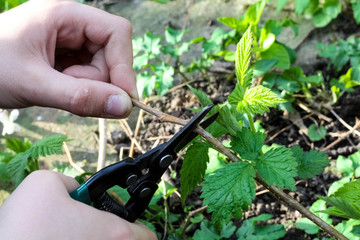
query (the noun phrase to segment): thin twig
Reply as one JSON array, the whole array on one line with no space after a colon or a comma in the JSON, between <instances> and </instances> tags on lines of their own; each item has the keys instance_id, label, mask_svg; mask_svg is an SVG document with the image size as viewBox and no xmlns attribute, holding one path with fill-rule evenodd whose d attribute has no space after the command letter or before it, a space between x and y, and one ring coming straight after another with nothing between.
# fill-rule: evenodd
<instances>
[{"instance_id":1,"label":"thin twig","mask_svg":"<svg viewBox=\"0 0 360 240\"><path fill-rule=\"evenodd\" d=\"M198 213L202 212L206 210L208 206L206 205L204 206L203 206L190 212L186 218L184 226L180 235L182 239L183 238L185 237L187 227L189 226L191 222L190 219L195 215Z\"/></svg>"},{"instance_id":2,"label":"thin twig","mask_svg":"<svg viewBox=\"0 0 360 240\"><path fill-rule=\"evenodd\" d=\"M360 132L355 129L352 127L341 118L331 107L327 107L328 110L337 118L339 122L343 124L345 127L351 131L353 131L356 135L360 136Z\"/></svg>"},{"instance_id":3,"label":"thin twig","mask_svg":"<svg viewBox=\"0 0 360 240\"><path fill-rule=\"evenodd\" d=\"M85 171L74 162L72 158L71 154L65 141L63 144L63 145L65 152L67 156L67 158L71 166L81 173L85 173Z\"/></svg>"},{"instance_id":4,"label":"thin twig","mask_svg":"<svg viewBox=\"0 0 360 240\"><path fill-rule=\"evenodd\" d=\"M295 209L301 213L301 214L309 219L325 231L336 238L342 240L349 240L347 238L320 218L311 212L294 199L277 187L268 185L264 180L257 176L255 179L257 182L261 184L278 198L286 203L291 207ZM195 131L209 142L216 148L225 155L234 163L241 160L236 156L219 141L210 134L200 127L196 127ZM184 125L188 122L186 121L167 114L163 113L133 99L133 104L141 108L145 111L151 113L157 117L162 119L162 121L166 121L170 120L170 122Z\"/></svg>"},{"instance_id":5,"label":"thin twig","mask_svg":"<svg viewBox=\"0 0 360 240\"><path fill-rule=\"evenodd\" d=\"M98 171L105 167L106 149L107 140L106 133L107 132L106 119L101 118L98 120L99 128L99 145L98 156L97 171Z\"/></svg>"},{"instance_id":6,"label":"thin twig","mask_svg":"<svg viewBox=\"0 0 360 240\"><path fill-rule=\"evenodd\" d=\"M130 150L129 155L129 157L133 157L134 147L135 144L136 146L137 140L136 140L140 127L141 121L143 116L143 112L145 112L141 109L140 109L136 125L133 136L131 142Z\"/></svg>"}]
</instances>

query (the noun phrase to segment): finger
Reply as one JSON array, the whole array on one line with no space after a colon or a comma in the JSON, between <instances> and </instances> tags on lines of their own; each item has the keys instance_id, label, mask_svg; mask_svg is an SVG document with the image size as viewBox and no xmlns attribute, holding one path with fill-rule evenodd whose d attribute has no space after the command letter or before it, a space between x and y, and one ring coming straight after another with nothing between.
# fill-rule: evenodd
<instances>
[{"instance_id":1,"label":"finger","mask_svg":"<svg viewBox=\"0 0 360 240\"><path fill-rule=\"evenodd\" d=\"M122 118L128 116L131 111L132 107L131 99L125 91L114 85L99 81L95 81L83 78L76 78L61 73L47 66L40 66L41 71L35 71L38 76L36 77L38 86L46 86L46 91L44 91L45 87L32 88L32 92L27 100L35 105L57 108L69 111L80 116L104 117L111 118Z\"/></svg>"},{"instance_id":2,"label":"finger","mask_svg":"<svg viewBox=\"0 0 360 240\"><path fill-rule=\"evenodd\" d=\"M131 97L138 98L136 87L135 75L132 68L132 29L131 25L126 19L106 13L101 10L84 5L76 8L72 7L73 2L65 2L64 7L57 11L56 13L61 15L56 18L63 20L58 22L58 47L62 47L75 48L81 46L87 40L95 44L104 46L104 54L109 71L111 83L125 90ZM76 21L76 28L73 26Z\"/></svg>"},{"instance_id":3,"label":"finger","mask_svg":"<svg viewBox=\"0 0 360 240\"><path fill-rule=\"evenodd\" d=\"M74 65L69 67L62 71L64 72L62 73L72 76L76 78L83 78L102 81L105 82L109 82L109 75L104 53L103 49L99 49L94 55L92 59L91 63L83 65Z\"/></svg>"}]
</instances>

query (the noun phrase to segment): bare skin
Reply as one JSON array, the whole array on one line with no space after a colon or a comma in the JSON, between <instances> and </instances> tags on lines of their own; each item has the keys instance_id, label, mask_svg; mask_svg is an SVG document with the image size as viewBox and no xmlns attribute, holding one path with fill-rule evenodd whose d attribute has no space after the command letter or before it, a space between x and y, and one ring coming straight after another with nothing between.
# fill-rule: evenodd
<instances>
[{"instance_id":1,"label":"bare skin","mask_svg":"<svg viewBox=\"0 0 360 240\"><path fill-rule=\"evenodd\" d=\"M72 239L97 240L102 239L106 240L119 239L146 239L153 240L157 239L153 232L141 224L137 223L130 223L113 214L99 210L77 201L73 200L68 194L79 186L74 179L59 173L44 170L40 170L29 175L13 193L0 209L0 234L2 239L23 240Z\"/></svg>"},{"instance_id":2,"label":"bare skin","mask_svg":"<svg viewBox=\"0 0 360 240\"><path fill-rule=\"evenodd\" d=\"M135 76L132 66L132 45L131 40L132 28L130 23L125 19L85 5L80 4L71 0L33 0L0 15L0 107L7 108L18 108L36 105L63 109L82 116L95 116L117 118L126 117L131 111L131 97L138 98L136 87Z\"/></svg>"},{"instance_id":3,"label":"bare skin","mask_svg":"<svg viewBox=\"0 0 360 240\"><path fill-rule=\"evenodd\" d=\"M42 106L63 109L78 115L112 118L122 118L127 116L132 110L131 98L138 98L134 72L132 66L132 46L131 42L132 26L127 20L92 7L80 4L72 0L32 0L12 10L0 14L0 108L19 108L33 106ZM59 173L48 171L37 171L25 179L0 209L0 239L38 239L87 239L118 239L156 239L156 235L140 223L130 223L112 214L94 208L71 199L69 195L78 185L76 181Z\"/></svg>"}]
</instances>

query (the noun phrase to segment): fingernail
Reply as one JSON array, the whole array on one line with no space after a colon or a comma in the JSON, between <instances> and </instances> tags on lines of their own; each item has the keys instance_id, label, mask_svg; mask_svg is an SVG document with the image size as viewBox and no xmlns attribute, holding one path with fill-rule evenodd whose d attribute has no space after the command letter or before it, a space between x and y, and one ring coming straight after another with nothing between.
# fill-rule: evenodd
<instances>
[{"instance_id":1,"label":"fingernail","mask_svg":"<svg viewBox=\"0 0 360 240\"><path fill-rule=\"evenodd\" d=\"M114 117L125 117L130 113L131 109L131 101L129 97L122 94L118 94L120 95L111 95L108 99L106 106L106 114L111 116Z\"/></svg>"}]
</instances>

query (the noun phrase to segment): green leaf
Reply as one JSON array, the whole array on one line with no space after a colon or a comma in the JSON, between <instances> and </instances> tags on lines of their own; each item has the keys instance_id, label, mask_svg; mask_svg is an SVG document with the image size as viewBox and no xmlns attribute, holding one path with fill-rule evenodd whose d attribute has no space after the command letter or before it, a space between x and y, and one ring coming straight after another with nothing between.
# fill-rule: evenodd
<instances>
[{"instance_id":1,"label":"green leaf","mask_svg":"<svg viewBox=\"0 0 360 240\"><path fill-rule=\"evenodd\" d=\"M252 66L253 72L254 77L258 77L263 75L271 69L278 61L279 60L273 59L263 59L258 61Z\"/></svg>"},{"instance_id":2,"label":"green leaf","mask_svg":"<svg viewBox=\"0 0 360 240\"><path fill-rule=\"evenodd\" d=\"M344 177L340 179L341 180L336 181L330 186L328 190L328 194L326 195L331 196L333 194L340 188L345 184L351 181L350 177Z\"/></svg>"},{"instance_id":3,"label":"green leaf","mask_svg":"<svg viewBox=\"0 0 360 240\"><path fill-rule=\"evenodd\" d=\"M277 0L277 4L276 11L278 14L281 10L289 0Z\"/></svg>"},{"instance_id":4,"label":"green leaf","mask_svg":"<svg viewBox=\"0 0 360 240\"><path fill-rule=\"evenodd\" d=\"M27 166L27 164L31 154L29 151L25 151L27 152L23 152L16 154L16 155L7 165L7 171L11 177L16 186L18 186L26 176L28 173L25 169Z\"/></svg>"},{"instance_id":5,"label":"green leaf","mask_svg":"<svg viewBox=\"0 0 360 240\"><path fill-rule=\"evenodd\" d=\"M264 143L265 137L266 139L266 134L259 132L253 133L252 131L245 127L243 127L241 131L237 132L236 136L232 136L231 139L231 149L233 150L240 155L242 159L252 161L254 161L259 157L260 151Z\"/></svg>"},{"instance_id":6,"label":"green leaf","mask_svg":"<svg viewBox=\"0 0 360 240\"><path fill-rule=\"evenodd\" d=\"M260 177L264 179L269 185L275 185L281 188L285 187L291 190L296 190L294 177L297 176L297 170L296 172L297 163L290 149L288 149L283 146L276 148L272 148L269 150L256 161L256 166L255 166Z\"/></svg>"},{"instance_id":7,"label":"green leaf","mask_svg":"<svg viewBox=\"0 0 360 240\"><path fill-rule=\"evenodd\" d=\"M149 32L147 32L144 36L144 41L143 50L148 54L148 58L151 59L158 57L161 47L160 40L161 42L161 37L156 36Z\"/></svg>"},{"instance_id":8,"label":"green leaf","mask_svg":"<svg viewBox=\"0 0 360 240\"><path fill-rule=\"evenodd\" d=\"M322 27L324 27L330 23L332 19L331 16L328 15L321 10L320 10L316 12L312 19L315 26L319 28Z\"/></svg>"},{"instance_id":9,"label":"green leaf","mask_svg":"<svg viewBox=\"0 0 360 240\"><path fill-rule=\"evenodd\" d=\"M355 203L359 205L360 205L360 179L358 179L356 180L345 184L335 192L332 196L341 198L346 201L351 203Z\"/></svg>"},{"instance_id":10,"label":"green leaf","mask_svg":"<svg viewBox=\"0 0 360 240\"><path fill-rule=\"evenodd\" d=\"M226 104L222 106L221 106L219 111L219 115L217 118L216 122L218 123L224 128L232 135L236 135L237 132L241 130L241 127L240 120L243 116L243 115L237 112L235 107L232 106L232 105Z\"/></svg>"},{"instance_id":11,"label":"green leaf","mask_svg":"<svg viewBox=\"0 0 360 240\"><path fill-rule=\"evenodd\" d=\"M279 97L273 92L268 88L260 85L253 88L247 89L242 100L238 99L229 97L229 103L231 99L232 103L238 101L237 106L237 111L241 113L251 114L255 114L257 113L261 114L266 111L270 111L268 107L275 107L277 104L286 102L287 101ZM236 97L237 91L236 87L234 91L231 95Z\"/></svg>"},{"instance_id":12,"label":"green leaf","mask_svg":"<svg viewBox=\"0 0 360 240\"><path fill-rule=\"evenodd\" d=\"M357 24L360 24L360 2L358 1L352 1L352 5L353 15L355 20Z\"/></svg>"},{"instance_id":13,"label":"green leaf","mask_svg":"<svg viewBox=\"0 0 360 240\"><path fill-rule=\"evenodd\" d=\"M278 43L273 43L270 48L265 51L260 53L262 59L274 59L278 61L274 66L282 69L288 69L290 66L290 58L288 52L285 47Z\"/></svg>"},{"instance_id":14,"label":"green leaf","mask_svg":"<svg viewBox=\"0 0 360 240\"><path fill-rule=\"evenodd\" d=\"M317 216L321 218L322 220L331 225L332 224L332 220L330 218L328 214L319 211L327 210L326 209L326 202L323 200L317 200L317 201L313 203L309 210ZM307 218L301 218L295 223L296 227L303 230L307 233L310 234L317 234L320 229L317 225Z\"/></svg>"},{"instance_id":15,"label":"green leaf","mask_svg":"<svg viewBox=\"0 0 360 240\"><path fill-rule=\"evenodd\" d=\"M6 147L10 149L16 153L19 153L24 152L31 147L32 143L27 139L24 140L24 142L17 138L11 138L5 137L6 141Z\"/></svg>"},{"instance_id":16,"label":"green leaf","mask_svg":"<svg viewBox=\"0 0 360 240\"><path fill-rule=\"evenodd\" d=\"M294 157L295 157L298 164L297 168L298 174L299 177L304 179L306 178L310 178L322 172L325 166L329 165L329 163L328 156L324 153L319 151L313 150L308 151L310 152L303 152L303 151L300 146L295 146L291 148Z\"/></svg>"},{"instance_id":17,"label":"green leaf","mask_svg":"<svg viewBox=\"0 0 360 240\"><path fill-rule=\"evenodd\" d=\"M200 229L196 230L196 231L192 239L197 240L214 240L227 239L235 232L236 228L233 224L232 222L222 224L221 229L222 229L220 233L217 231L213 225L207 221L202 221L200 225Z\"/></svg>"},{"instance_id":18,"label":"green leaf","mask_svg":"<svg viewBox=\"0 0 360 240\"><path fill-rule=\"evenodd\" d=\"M55 134L57 135L45 136L41 139L35 142L28 151L29 152L31 157L36 159L40 156L44 156L56 154L62 154L62 150L63 142L68 141L69 141L65 135L59 134Z\"/></svg>"},{"instance_id":19,"label":"green leaf","mask_svg":"<svg viewBox=\"0 0 360 240\"><path fill-rule=\"evenodd\" d=\"M295 0L295 4L294 2L295 8L295 13L299 16L303 13L308 6L310 2L310 0Z\"/></svg>"},{"instance_id":20,"label":"green leaf","mask_svg":"<svg viewBox=\"0 0 360 240\"><path fill-rule=\"evenodd\" d=\"M329 204L333 206L327 209L322 211L322 212L335 216L346 218L350 218L359 220L360 218L360 205L353 203L347 201L339 197L331 197L317 196L321 199L325 201Z\"/></svg>"},{"instance_id":21,"label":"green leaf","mask_svg":"<svg viewBox=\"0 0 360 240\"><path fill-rule=\"evenodd\" d=\"M137 88L139 92L139 95L145 97L149 97L154 94L153 93L155 88L156 77L155 75L151 75L146 71L137 75L136 79L137 81Z\"/></svg>"},{"instance_id":22,"label":"green leaf","mask_svg":"<svg viewBox=\"0 0 360 240\"><path fill-rule=\"evenodd\" d=\"M333 19L337 17L341 12L341 2L338 0L325 0L325 2L323 8L323 12L328 15Z\"/></svg>"},{"instance_id":23,"label":"green leaf","mask_svg":"<svg viewBox=\"0 0 360 240\"><path fill-rule=\"evenodd\" d=\"M349 219L351 220L341 222L335 226L335 229L341 233L346 237L349 239L354 240L359 240L360 238L357 236L352 232L355 227L359 225L360 225L360 221L359 220Z\"/></svg>"},{"instance_id":24,"label":"green leaf","mask_svg":"<svg viewBox=\"0 0 360 240\"><path fill-rule=\"evenodd\" d=\"M325 138L327 131L325 127L323 126L318 127L316 124L311 124L308 129L308 136L310 140L314 142L319 141Z\"/></svg>"},{"instance_id":25,"label":"green leaf","mask_svg":"<svg viewBox=\"0 0 360 240\"><path fill-rule=\"evenodd\" d=\"M202 182L207 166L208 161L209 163L209 158L208 154L209 148L208 144L201 142L196 142L190 146L187 150L184 156L183 165L180 172L181 176L181 193L182 203L184 204L186 199L189 194L196 186Z\"/></svg>"},{"instance_id":26,"label":"green leaf","mask_svg":"<svg viewBox=\"0 0 360 240\"><path fill-rule=\"evenodd\" d=\"M252 41L252 36L251 27L249 27L243 35L238 44L237 45L236 55L235 60L235 70L238 82L240 86L246 88L250 86L252 82L246 82L246 76L247 72L250 62L251 53Z\"/></svg>"},{"instance_id":27,"label":"green leaf","mask_svg":"<svg viewBox=\"0 0 360 240\"><path fill-rule=\"evenodd\" d=\"M161 64L155 65L152 66L152 67L155 73L155 89L158 95L162 96L166 94L173 85L173 83L174 77L173 79L174 72L174 68L164 63Z\"/></svg>"},{"instance_id":28,"label":"green leaf","mask_svg":"<svg viewBox=\"0 0 360 240\"><path fill-rule=\"evenodd\" d=\"M168 43L172 45L174 45L180 43L183 37L184 33L188 32L186 31L188 30L176 30L168 26L167 26L165 30L165 38Z\"/></svg>"},{"instance_id":29,"label":"green leaf","mask_svg":"<svg viewBox=\"0 0 360 240\"><path fill-rule=\"evenodd\" d=\"M238 239L247 240L264 239L269 240L274 240L279 239L285 236L286 232L284 226L279 224L270 225L258 224L257 223L264 221L270 220L273 216L270 214L261 214L261 215L245 220L242 225L238 230L236 233L236 235Z\"/></svg>"},{"instance_id":30,"label":"green leaf","mask_svg":"<svg viewBox=\"0 0 360 240\"><path fill-rule=\"evenodd\" d=\"M259 23L262 13L266 4L266 1L262 0L261 0L253 4L247 9L246 14L245 20L247 23L252 25L255 26Z\"/></svg>"},{"instance_id":31,"label":"green leaf","mask_svg":"<svg viewBox=\"0 0 360 240\"><path fill-rule=\"evenodd\" d=\"M202 107L205 107L209 105L213 104L213 103L209 97L201 90L196 89L187 84L187 85L189 88L195 95L199 101Z\"/></svg>"},{"instance_id":32,"label":"green leaf","mask_svg":"<svg viewBox=\"0 0 360 240\"><path fill-rule=\"evenodd\" d=\"M360 177L360 151L357 152L351 155L347 158L343 156L339 156L336 162L336 168L341 171L344 175L345 176L351 176L355 175L355 177Z\"/></svg>"},{"instance_id":33,"label":"green leaf","mask_svg":"<svg viewBox=\"0 0 360 240\"><path fill-rule=\"evenodd\" d=\"M242 210L247 210L255 196L255 189L256 187L254 178L256 175L253 165L247 162L236 162L228 164L223 168L217 170L212 174L207 177L204 183L201 196L204 200L203 205L208 205L208 212L213 212L212 217L213 222L218 224L222 222L228 222L233 215L236 219L242 216Z\"/></svg>"}]
</instances>

